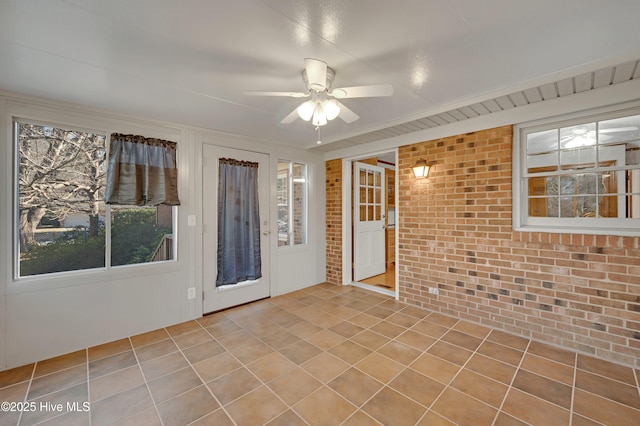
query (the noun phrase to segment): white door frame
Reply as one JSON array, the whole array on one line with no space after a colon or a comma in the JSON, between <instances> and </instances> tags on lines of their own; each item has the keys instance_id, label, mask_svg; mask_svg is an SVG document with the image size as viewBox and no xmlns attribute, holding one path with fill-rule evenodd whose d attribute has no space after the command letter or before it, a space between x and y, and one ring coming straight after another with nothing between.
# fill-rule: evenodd
<instances>
[{"instance_id":1,"label":"white door frame","mask_svg":"<svg viewBox=\"0 0 640 426\"><path fill-rule=\"evenodd\" d=\"M389 292L373 286L364 285L354 282L352 278L352 272L353 256L352 249L353 243L351 230L353 224L351 195L352 197L352 165L356 160L369 158L390 152L394 152L397 166L397 149L383 150L364 155L348 157L342 159L342 261L342 285L352 285L387 294ZM396 238L396 245L395 249L397 254L398 242L398 230L397 219L399 215L398 192L398 185L399 179L395 178L395 182L396 228L395 226ZM395 278L396 282L395 291L395 299L399 301L398 272L399 268L395 267ZM398 170L396 165L396 174L397 176Z\"/></svg>"},{"instance_id":2,"label":"white door frame","mask_svg":"<svg viewBox=\"0 0 640 426\"><path fill-rule=\"evenodd\" d=\"M233 156L233 152L245 152L250 155L255 154L266 157L267 177L266 187L261 188L267 192L267 203L259 209L267 212L266 218L261 215L261 239L264 239L262 246L267 248L267 254L263 253L262 261L263 269L263 277L267 282L267 287L260 291L261 296L251 300L245 300L254 290L253 282L238 283L237 287L231 286L223 288L208 289L205 280L205 273L204 244L206 244L204 228L205 224L204 216L205 212L204 202L202 208L202 223L203 229L201 243L203 256L202 271L202 290L203 294L202 303L202 313L208 313L234 306L219 306L210 300L217 294L226 294L225 297L237 304L245 303L274 295L274 283L272 271L272 259L273 255L272 244L272 227L270 218L272 213L272 160L271 155L268 153L247 149L204 143L202 147L202 158L204 159L205 148L211 148L226 156ZM208 226L207 234L217 233L217 217ZM200 178L204 180L204 162ZM204 181L202 181L202 188L204 197ZM215 166L217 171L217 165L208 164L208 167Z\"/></svg>"}]
</instances>

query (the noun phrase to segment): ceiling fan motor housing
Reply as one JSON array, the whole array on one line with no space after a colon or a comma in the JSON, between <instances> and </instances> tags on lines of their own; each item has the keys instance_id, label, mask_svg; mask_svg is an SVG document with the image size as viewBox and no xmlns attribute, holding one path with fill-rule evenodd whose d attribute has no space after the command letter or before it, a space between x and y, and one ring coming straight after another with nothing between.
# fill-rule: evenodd
<instances>
[{"instance_id":1,"label":"ceiling fan motor housing","mask_svg":"<svg viewBox=\"0 0 640 426\"><path fill-rule=\"evenodd\" d=\"M306 88L311 92L329 91L331 87L335 77L336 71L328 66L326 69L326 82L324 88L320 87L313 87L313 85L310 85L306 69L303 69L302 73L302 77Z\"/></svg>"}]
</instances>

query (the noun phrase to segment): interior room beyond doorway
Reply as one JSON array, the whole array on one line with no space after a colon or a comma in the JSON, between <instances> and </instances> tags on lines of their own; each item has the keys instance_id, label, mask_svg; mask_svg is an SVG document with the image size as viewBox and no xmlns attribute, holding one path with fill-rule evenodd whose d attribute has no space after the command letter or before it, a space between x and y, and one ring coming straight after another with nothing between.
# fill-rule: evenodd
<instances>
[{"instance_id":1,"label":"interior room beyond doorway","mask_svg":"<svg viewBox=\"0 0 640 426\"><path fill-rule=\"evenodd\" d=\"M362 163L381 168L380 194L382 207L381 216L375 219L382 219L382 225L384 237L384 242L377 250L383 250L385 253L377 253L384 258L384 267L381 273L371 274L362 271L358 271L359 265L357 261L352 262L352 275L354 284L372 290L392 295L396 295L396 167L396 152L389 152L357 160L352 162L352 183L353 187L352 196L352 256L354 260L358 259L358 250L365 249L360 247L356 233L357 221L366 215L364 207L360 206L356 197L368 200L369 204L368 209L376 216L376 211L370 207L372 194L375 203L378 191L375 174L373 179L369 176L368 186L355 187L360 180L354 175L356 168L356 163ZM363 177L368 176L360 171Z\"/></svg>"}]
</instances>

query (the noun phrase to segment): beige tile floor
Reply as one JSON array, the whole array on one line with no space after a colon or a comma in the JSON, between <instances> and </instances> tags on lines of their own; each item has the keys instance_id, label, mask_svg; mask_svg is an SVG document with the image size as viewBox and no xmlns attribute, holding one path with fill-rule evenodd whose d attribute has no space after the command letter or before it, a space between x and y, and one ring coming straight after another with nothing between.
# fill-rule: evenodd
<instances>
[{"instance_id":1,"label":"beige tile floor","mask_svg":"<svg viewBox=\"0 0 640 426\"><path fill-rule=\"evenodd\" d=\"M290 294L268 299L187 322L0 373L0 401L20 401L37 409L21 413L0 411L0 425L217 425L497 425L640 425L639 371L398 303L391 298L361 289L321 284ZM56 404L64 404L61 412L50 408Z\"/></svg>"}]
</instances>

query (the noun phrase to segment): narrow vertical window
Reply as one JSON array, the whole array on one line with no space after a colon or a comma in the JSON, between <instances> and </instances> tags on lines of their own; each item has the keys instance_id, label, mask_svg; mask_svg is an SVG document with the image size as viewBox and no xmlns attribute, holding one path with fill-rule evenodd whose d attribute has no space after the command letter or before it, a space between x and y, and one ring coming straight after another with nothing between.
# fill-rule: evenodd
<instances>
[{"instance_id":1,"label":"narrow vertical window","mask_svg":"<svg viewBox=\"0 0 640 426\"><path fill-rule=\"evenodd\" d=\"M307 244L307 194L308 188L307 169L307 165L284 160L280 160L278 164L277 187L278 229L278 246L290 246Z\"/></svg>"}]
</instances>

